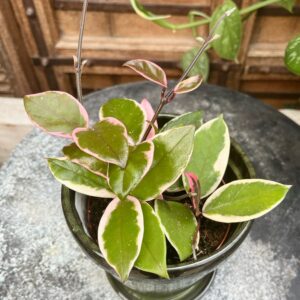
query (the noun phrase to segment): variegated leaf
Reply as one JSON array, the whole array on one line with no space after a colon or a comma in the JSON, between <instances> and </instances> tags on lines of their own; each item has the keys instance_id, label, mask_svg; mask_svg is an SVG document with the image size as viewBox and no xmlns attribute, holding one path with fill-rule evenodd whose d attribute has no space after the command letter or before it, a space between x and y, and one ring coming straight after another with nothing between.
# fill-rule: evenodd
<instances>
[{"instance_id":1,"label":"variegated leaf","mask_svg":"<svg viewBox=\"0 0 300 300\"><path fill-rule=\"evenodd\" d=\"M136 187L130 194L136 197L140 200L149 200L153 199L159 195L176 181L180 176L186 167L193 149L194 126L183 126L185 127L176 128L168 130L155 136L153 140L154 146L154 155L153 162L148 172Z\"/></svg>"},{"instance_id":2,"label":"variegated leaf","mask_svg":"<svg viewBox=\"0 0 300 300\"><path fill-rule=\"evenodd\" d=\"M167 87L167 80L166 75L162 68L156 64L150 61L142 59L135 59L137 60L132 60L125 63L124 66L126 66L130 68L148 80L149 80L165 88Z\"/></svg>"},{"instance_id":3,"label":"variegated leaf","mask_svg":"<svg viewBox=\"0 0 300 300\"><path fill-rule=\"evenodd\" d=\"M167 250L165 237L161 227L160 221L152 207L148 203L144 202L141 205L143 213L144 225L144 233L142 245L140 253L136 261L134 266L144 271L156 274L164 278L169 278L167 271L166 258Z\"/></svg>"},{"instance_id":4,"label":"variegated leaf","mask_svg":"<svg viewBox=\"0 0 300 300\"><path fill-rule=\"evenodd\" d=\"M110 191L106 182L104 178L93 173L89 171L81 166L70 161L65 158L48 158L48 165L55 179L64 185L73 190L79 193L84 194L91 196L97 197L108 198L114 197L114 194Z\"/></svg>"},{"instance_id":5,"label":"variegated leaf","mask_svg":"<svg viewBox=\"0 0 300 300\"><path fill-rule=\"evenodd\" d=\"M228 162L230 147L230 138L228 128L224 120L222 114L221 116L210 121L202 125L195 133L193 153L185 172L193 172L198 176L201 187L201 199L212 193L219 185L224 175ZM186 181L183 177L185 185L186 185Z\"/></svg>"},{"instance_id":6,"label":"variegated leaf","mask_svg":"<svg viewBox=\"0 0 300 300\"><path fill-rule=\"evenodd\" d=\"M267 213L279 205L286 195L289 190L290 186L271 181L259 179L247 179L243 180L237 180L222 186L209 197L204 204L202 212L205 217L216 221L225 223L242 222L257 218Z\"/></svg>"},{"instance_id":7,"label":"variegated leaf","mask_svg":"<svg viewBox=\"0 0 300 300\"><path fill-rule=\"evenodd\" d=\"M219 56L224 59L232 60L236 59L240 46L242 34L242 23L241 16L239 10L237 6L232 0L227 0L216 8L211 18L210 27L211 31L219 21L222 16L227 12L235 9L232 13L228 14L226 18L223 19L218 27L215 32L215 35L219 35L219 38L213 41L212 45L214 49Z\"/></svg>"},{"instance_id":8,"label":"variegated leaf","mask_svg":"<svg viewBox=\"0 0 300 300\"><path fill-rule=\"evenodd\" d=\"M130 272L140 252L143 238L144 227L143 224L143 215L141 206L138 200L132 197L127 197L127 199L121 200L119 198L115 198L107 207L100 221L98 229L98 241L100 249L105 259L115 270L123 281L127 280Z\"/></svg>"},{"instance_id":9,"label":"variegated leaf","mask_svg":"<svg viewBox=\"0 0 300 300\"><path fill-rule=\"evenodd\" d=\"M107 173L108 165L107 163L96 158L84 152L74 143L64 147L62 151L65 156L66 157L71 161L75 163L80 165L95 174L102 176L106 178L107 177Z\"/></svg>"},{"instance_id":10,"label":"variegated leaf","mask_svg":"<svg viewBox=\"0 0 300 300\"><path fill-rule=\"evenodd\" d=\"M172 128L175 128L190 125L194 125L195 127L195 129L197 129L202 125L203 121L203 112L201 111L197 111L193 112L189 112L178 116L172 119L164 125L160 131L162 132Z\"/></svg>"},{"instance_id":11,"label":"variegated leaf","mask_svg":"<svg viewBox=\"0 0 300 300\"><path fill-rule=\"evenodd\" d=\"M109 180L109 184L111 188L115 194L122 198L128 194L142 179L144 175L148 172L153 160L153 156L154 148L153 143L148 141L140 144L135 147L130 147L130 149L127 163L124 169L116 165L109 165L109 170L108 174Z\"/></svg>"},{"instance_id":12,"label":"variegated leaf","mask_svg":"<svg viewBox=\"0 0 300 300\"><path fill-rule=\"evenodd\" d=\"M88 127L88 123L89 121L87 112L81 104L72 96L63 92L53 91L50 91L37 94L24 96L24 107L29 117L35 126L53 135L67 138L71 138L72 131L76 128L81 127Z\"/></svg>"},{"instance_id":13,"label":"variegated leaf","mask_svg":"<svg viewBox=\"0 0 300 300\"><path fill-rule=\"evenodd\" d=\"M92 129L81 129L81 128L73 130L73 139L76 144L82 151L95 157L106 162L115 164L125 168L128 156L128 147L127 134L125 126L118 120L114 118L110 117L101 120L100 122L96 123Z\"/></svg>"},{"instance_id":14,"label":"variegated leaf","mask_svg":"<svg viewBox=\"0 0 300 300\"><path fill-rule=\"evenodd\" d=\"M109 100L104 104L100 107L99 115L100 121L108 117L112 117L118 120L123 123L126 128L128 136L129 141L133 144L137 143L141 140L146 127L147 126L146 121L146 115L144 111L139 103L133 100L125 98L115 98Z\"/></svg>"},{"instance_id":15,"label":"variegated leaf","mask_svg":"<svg viewBox=\"0 0 300 300\"><path fill-rule=\"evenodd\" d=\"M201 84L203 80L201 76L200 75L196 75L191 77L190 77L180 82L175 86L174 91L175 94L181 94L190 92L198 88Z\"/></svg>"},{"instance_id":16,"label":"variegated leaf","mask_svg":"<svg viewBox=\"0 0 300 300\"><path fill-rule=\"evenodd\" d=\"M197 221L194 215L190 209L185 205L179 202L160 200L155 200L155 210L157 215L160 220L164 232L167 238L178 254L181 261L186 259L192 255L193 250L192 248L193 238L195 234L197 226Z\"/></svg>"}]
</instances>

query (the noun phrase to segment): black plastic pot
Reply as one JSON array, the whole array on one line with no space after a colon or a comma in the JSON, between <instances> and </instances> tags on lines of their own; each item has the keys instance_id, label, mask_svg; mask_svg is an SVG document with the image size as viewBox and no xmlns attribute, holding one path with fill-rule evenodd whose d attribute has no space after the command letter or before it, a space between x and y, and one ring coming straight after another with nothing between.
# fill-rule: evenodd
<instances>
[{"instance_id":1,"label":"black plastic pot","mask_svg":"<svg viewBox=\"0 0 300 300\"><path fill-rule=\"evenodd\" d=\"M168 265L168 272L170 276L170 280L160 278L152 274L144 272L134 268L131 273L128 281L124 283L120 282L114 270L108 265L100 252L98 245L91 237L87 228L86 213L86 196L76 193L62 185L62 207L68 226L74 237L86 254L104 269L112 286L119 295L126 299L173 299L182 299L186 300L193 299L200 299L211 283L214 277L217 267L227 259L240 245L248 234L252 222L237 223L232 225L231 233L222 247L210 255L201 257L197 261L193 261L172 265ZM249 160L238 144L232 140L231 145L229 164L225 176L227 182L237 179L253 178L255 174L254 170ZM165 115L160 118L160 125L172 116Z\"/></svg>"}]
</instances>

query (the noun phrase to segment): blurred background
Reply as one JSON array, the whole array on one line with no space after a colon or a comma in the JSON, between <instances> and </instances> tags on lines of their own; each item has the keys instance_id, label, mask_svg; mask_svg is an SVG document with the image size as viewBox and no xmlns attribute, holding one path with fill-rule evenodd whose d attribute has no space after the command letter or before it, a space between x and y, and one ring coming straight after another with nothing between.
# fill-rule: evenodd
<instances>
[{"instance_id":1,"label":"blurred background","mask_svg":"<svg viewBox=\"0 0 300 300\"><path fill-rule=\"evenodd\" d=\"M75 77L72 57L76 52L82 0L0 0L0 164L5 160L14 146L31 128L23 109L21 97L26 94L50 90L63 90L75 95ZM129 70L121 66L125 61L136 58L144 58L154 61L164 68L170 78L179 77L182 55L198 44L194 37L196 33L189 29L172 31L144 19L135 13L129 0L90 0L85 30L83 48L83 58L88 60L83 72L83 90L85 94L90 92L117 84L142 80ZM300 109L300 77L289 72L284 65L284 54L288 41L300 34L300 1L297 0L292 13L277 5L266 6L245 17L240 49L236 61L223 60L212 51L208 52L210 69L207 82L224 86L247 93L277 108ZM173 23L186 23L188 11L195 10L210 15L223 0L140 0L144 8L156 14L171 14ZM259 1L245 0L234 1L240 9ZM197 28L197 35L206 36L208 32L208 24Z\"/></svg>"}]
</instances>

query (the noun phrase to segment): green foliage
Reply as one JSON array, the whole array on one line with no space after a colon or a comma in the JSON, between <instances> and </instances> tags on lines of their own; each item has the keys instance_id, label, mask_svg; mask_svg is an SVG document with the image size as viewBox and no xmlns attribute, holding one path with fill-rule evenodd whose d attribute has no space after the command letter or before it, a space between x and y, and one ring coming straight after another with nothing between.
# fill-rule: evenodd
<instances>
[{"instance_id":1,"label":"green foliage","mask_svg":"<svg viewBox=\"0 0 300 300\"><path fill-rule=\"evenodd\" d=\"M108 100L105 104L101 106L99 113L99 119L101 120L108 117L113 117L121 122L125 125L130 142L134 144L138 143L142 138L143 132L145 131L146 123L146 115L144 111L140 105L135 101L130 99L124 98L116 98Z\"/></svg>"},{"instance_id":2,"label":"green foliage","mask_svg":"<svg viewBox=\"0 0 300 300\"><path fill-rule=\"evenodd\" d=\"M246 180L237 180L225 185L220 188L207 199L203 208L203 215L208 218L219 222L228 223L247 221L262 216L277 206L284 198L289 190L290 186L283 185L272 181L257 179L248 179Z\"/></svg>"},{"instance_id":3,"label":"green foliage","mask_svg":"<svg viewBox=\"0 0 300 300\"><path fill-rule=\"evenodd\" d=\"M196 131L194 141L194 147L192 155L185 172L194 172L198 177L201 184L201 196L203 198L212 193L217 188L221 181L225 172L227 165L229 156L230 144L230 139L228 129L222 115L221 116L210 121L204 124Z\"/></svg>"},{"instance_id":4,"label":"green foliage","mask_svg":"<svg viewBox=\"0 0 300 300\"><path fill-rule=\"evenodd\" d=\"M143 214L141 208L140 202L132 197L122 200L116 198L109 203L99 223L98 236L98 241L101 252L107 261L115 270L123 281L127 280L130 272L139 254L141 248L144 228L143 225Z\"/></svg>"},{"instance_id":5,"label":"green foliage","mask_svg":"<svg viewBox=\"0 0 300 300\"><path fill-rule=\"evenodd\" d=\"M89 171L85 168L68 160L65 158L48 158L48 165L55 179L69 188L80 193L96 197L112 197L113 193L109 189L107 183L104 178L93 173Z\"/></svg>"},{"instance_id":6,"label":"green foliage","mask_svg":"<svg viewBox=\"0 0 300 300\"><path fill-rule=\"evenodd\" d=\"M160 131L161 132L174 128L176 128L184 126L191 125L195 126L195 129L197 129L202 125L203 121L203 112L201 111L197 111L193 112L189 112L178 116L172 119L164 125Z\"/></svg>"},{"instance_id":7,"label":"green foliage","mask_svg":"<svg viewBox=\"0 0 300 300\"><path fill-rule=\"evenodd\" d=\"M209 59L208 55L205 51L199 58L192 70L189 72L189 76L201 75L204 81L207 81L209 74L210 67L209 64ZM199 49L197 48L193 48L184 53L180 61L180 66L182 70L188 69L187 68L194 58L197 53Z\"/></svg>"},{"instance_id":8,"label":"green foliage","mask_svg":"<svg viewBox=\"0 0 300 300\"><path fill-rule=\"evenodd\" d=\"M30 118L35 125L53 135L70 138L73 130L79 127L88 127L88 116L86 111L80 103L72 96L66 93L53 91L49 91L47 92L25 96L24 99L24 106L27 113Z\"/></svg>"},{"instance_id":9,"label":"green foliage","mask_svg":"<svg viewBox=\"0 0 300 300\"><path fill-rule=\"evenodd\" d=\"M108 164L107 163L96 158L86 153L79 149L77 145L74 143L64 147L62 151L66 158L71 161L82 166L83 167L96 174L101 176L106 177L107 175Z\"/></svg>"},{"instance_id":10,"label":"green foliage","mask_svg":"<svg viewBox=\"0 0 300 300\"><path fill-rule=\"evenodd\" d=\"M279 4L287 10L292 13L293 8L296 2L296 0L281 0L277 3Z\"/></svg>"},{"instance_id":11,"label":"green foliage","mask_svg":"<svg viewBox=\"0 0 300 300\"><path fill-rule=\"evenodd\" d=\"M154 146L152 142L144 142L134 147L130 147L128 160L124 169L119 166L111 164L109 167L108 177L109 179L109 184L113 192L117 195L122 198L130 193L141 180L148 171L152 163L153 159Z\"/></svg>"},{"instance_id":12,"label":"green foliage","mask_svg":"<svg viewBox=\"0 0 300 300\"><path fill-rule=\"evenodd\" d=\"M97 158L106 162L115 164L122 167L126 166L128 156L129 148L128 144L126 128L121 122L116 119L112 118L106 118L94 125L94 127L90 129L83 129L79 128L73 131L73 138L77 146L83 151Z\"/></svg>"},{"instance_id":13,"label":"green foliage","mask_svg":"<svg viewBox=\"0 0 300 300\"><path fill-rule=\"evenodd\" d=\"M225 185L219 188L228 163L230 140L228 128L222 116L213 119L202 125L204 114L200 111L186 113L166 123L159 133L146 131L150 118L154 122L163 105L170 102L177 94L191 91L200 84L200 75L180 81L173 89L166 91L167 81L164 73L156 64L143 60L135 60L126 65L162 87L161 102L158 110L154 112L149 102L144 99L141 106L131 99L121 98L111 99L102 106L99 113L100 120L92 128L88 128L88 117L86 111L79 102L67 93L51 92L24 97L24 104L27 112L37 126L55 135L72 138L74 142L63 148L64 158L48 158L49 168L56 180L76 192L100 198L113 198L105 210L100 221L98 231L98 241L101 252L108 263L117 273L123 281L127 279L133 266L168 279L166 259L166 237L177 252L181 261L187 259L198 246L197 219L201 213L201 200L210 195L203 206L202 215L213 220L223 222L239 222L256 218L270 211L282 201L290 187L277 183L264 180L239 180ZM166 191L183 190L183 184L187 194L185 200L176 202L164 200ZM298 51L298 43L289 54L293 59L293 51Z\"/></svg>"},{"instance_id":14,"label":"green foliage","mask_svg":"<svg viewBox=\"0 0 300 300\"><path fill-rule=\"evenodd\" d=\"M284 57L285 64L289 71L295 74L300 76L300 35L296 37L289 42L287 47L285 51L285 59Z\"/></svg>"},{"instance_id":15,"label":"green foliage","mask_svg":"<svg viewBox=\"0 0 300 300\"><path fill-rule=\"evenodd\" d=\"M163 230L167 238L178 254L181 261L186 259L191 256L192 252L192 247L193 237L196 231L197 223L195 217L190 209L185 205L181 203L171 201L155 200L155 210L159 218L163 228Z\"/></svg>"},{"instance_id":16,"label":"green foliage","mask_svg":"<svg viewBox=\"0 0 300 300\"><path fill-rule=\"evenodd\" d=\"M143 201L151 200L157 197L170 186L179 178L186 166L193 148L194 126L183 126L185 127L174 128L156 135L153 140L154 148L154 156L152 164L148 172L132 192L132 195Z\"/></svg>"},{"instance_id":17,"label":"green foliage","mask_svg":"<svg viewBox=\"0 0 300 300\"><path fill-rule=\"evenodd\" d=\"M224 19L216 30L215 34L220 36L219 38L213 41L212 46L213 48L220 57L225 59L232 60L236 59L240 46L242 31L242 26L241 17L238 9L235 3L230 0L227 0L215 10L211 18L210 27L211 31L214 26L215 26L222 15L227 11L231 9L236 8L236 10L229 16Z\"/></svg>"},{"instance_id":18,"label":"green foliage","mask_svg":"<svg viewBox=\"0 0 300 300\"><path fill-rule=\"evenodd\" d=\"M167 271L166 261L166 257L167 251L166 242L164 234L160 221L152 207L148 203L144 202L141 205L143 213L144 223L144 233L142 245L141 250L137 259L134 266L144 271L153 273L158 275L164 278L169 278Z\"/></svg>"}]
</instances>

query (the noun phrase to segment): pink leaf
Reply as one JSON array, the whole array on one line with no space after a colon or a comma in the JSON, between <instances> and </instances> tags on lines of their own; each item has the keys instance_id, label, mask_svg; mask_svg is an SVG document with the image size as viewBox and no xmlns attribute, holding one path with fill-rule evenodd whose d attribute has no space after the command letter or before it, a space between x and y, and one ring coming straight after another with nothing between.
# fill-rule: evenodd
<instances>
[{"instance_id":1,"label":"pink leaf","mask_svg":"<svg viewBox=\"0 0 300 300\"><path fill-rule=\"evenodd\" d=\"M130 68L148 80L149 80L165 88L167 88L167 80L166 75L162 68L160 67L156 64L150 61L141 59L135 59L137 60L132 60L125 63L124 66L126 66Z\"/></svg>"},{"instance_id":2,"label":"pink leaf","mask_svg":"<svg viewBox=\"0 0 300 300\"><path fill-rule=\"evenodd\" d=\"M191 195L192 202L196 217L198 217L200 214L199 206L201 197L201 192L200 183L198 177L195 173L191 172L185 172L184 174L188 182L189 187Z\"/></svg>"},{"instance_id":3,"label":"pink leaf","mask_svg":"<svg viewBox=\"0 0 300 300\"><path fill-rule=\"evenodd\" d=\"M148 125L149 124L148 122L152 122L151 121L155 113L150 102L146 99L144 99L141 101L141 105L144 110L146 114L147 121L148 121L147 124ZM156 135L155 130L152 126L152 128L150 132L147 137L147 140L152 138ZM158 127L157 121L155 121L154 126ZM147 128L149 126L147 126L145 127Z\"/></svg>"},{"instance_id":4,"label":"pink leaf","mask_svg":"<svg viewBox=\"0 0 300 300\"><path fill-rule=\"evenodd\" d=\"M190 92L198 88L201 84L203 79L202 78L200 75L196 75L182 81L175 86L174 91L175 94L181 94Z\"/></svg>"}]
</instances>

